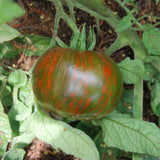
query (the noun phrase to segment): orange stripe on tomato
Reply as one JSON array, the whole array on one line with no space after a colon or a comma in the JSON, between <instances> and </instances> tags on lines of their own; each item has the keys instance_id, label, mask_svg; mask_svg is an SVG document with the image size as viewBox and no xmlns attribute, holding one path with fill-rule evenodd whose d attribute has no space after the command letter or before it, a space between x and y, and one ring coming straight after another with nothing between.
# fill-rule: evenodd
<instances>
[{"instance_id":1,"label":"orange stripe on tomato","mask_svg":"<svg viewBox=\"0 0 160 160\"><path fill-rule=\"evenodd\" d=\"M91 99L91 98L90 96L87 100L86 105L85 104L84 109L88 107L90 103Z\"/></svg>"},{"instance_id":2,"label":"orange stripe on tomato","mask_svg":"<svg viewBox=\"0 0 160 160\"><path fill-rule=\"evenodd\" d=\"M104 84L102 87L102 93L105 93L105 88L106 88Z\"/></svg>"},{"instance_id":3,"label":"orange stripe on tomato","mask_svg":"<svg viewBox=\"0 0 160 160\"><path fill-rule=\"evenodd\" d=\"M78 113L80 107L75 107L76 109L73 115L73 116Z\"/></svg>"},{"instance_id":4,"label":"orange stripe on tomato","mask_svg":"<svg viewBox=\"0 0 160 160\"><path fill-rule=\"evenodd\" d=\"M41 67L42 69L43 65L46 65L46 62L48 65L47 61L48 62L52 55L54 55L55 50L59 49L58 48L58 47L53 48L55 49L48 50L44 56L42 54L42 58L41 56L38 64L38 68L37 66L38 70L37 71L38 73L40 69L41 71ZM45 55L46 55L46 56L45 57Z\"/></svg>"},{"instance_id":5,"label":"orange stripe on tomato","mask_svg":"<svg viewBox=\"0 0 160 160\"><path fill-rule=\"evenodd\" d=\"M72 102L70 102L69 110L71 111L72 110L72 106L73 106Z\"/></svg>"},{"instance_id":6,"label":"orange stripe on tomato","mask_svg":"<svg viewBox=\"0 0 160 160\"><path fill-rule=\"evenodd\" d=\"M83 102L83 98L81 98L78 102L78 103L82 103Z\"/></svg>"},{"instance_id":7,"label":"orange stripe on tomato","mask_svg":"<svg viewBox=\"0 0 160 160\"><path fill-rule=\"evenodd\" d=\"M42 95L44 90L42 83L42 80L39 80L39 86L41 93Z\"/></svg>"},{"instance_id":8,"label":"orange stripe on tomato","mask_svg":"<svg viewBox=\"0 0 160 160\"><path fill-rule=\"evenodd\" d=\"M92 62L92 58L90 54L92 54L88 51L86 51L86 55L88 56L89 62L89 66L92 70L93 69Z\"/></svg>"},{"instance_id":9,"label":"orange stripe on tomato","mask_svg":"<svg viewBox=\"0 0 160 160\"><path fill-rule=\"evenodd\" d=\"M48 101L48 90L50 89L51 85L51 80L52 74L57 64L57 60L59 56L61 53L62 52L59 52L53 56L55 57L52 62L49 66L49 70L47 76L48 81L47 82L47 86L45 90L45 94L46 94L45 98L46 104ZM45 77L43 78L47 78L45 76L45 72L43 76Z\"/></svg>"},{"instance_id":10,"label":"orange stripe on tomato","mask_svg":"<svg viewBox=\"0 0 160 160\"><path fill-rule=\"evenodd\" d=\"M103 76L106 77L113 75L112 74L111 68L107 66L104 66L103 69Z\"/></svg>"},{"instance_id":11,"label":"orange stripe on tomato","mask_svg":"<svg viewBox=\"0 0 160 160\"><path fill-rule=\"evenodd\" d=\"M99 100L100 103L104 98L104 96L102 95Z\"/></svg>"},{"instance_id":12,"label":"orange stripe on tomato","mask_svg":"<svg viewBox=\"0 0 160 160\"><path fill-rule=\"evenodd\" d=\"M69 95L73 98L75 96L75 92L74 92Z\"/></svg>"}]
</instances>

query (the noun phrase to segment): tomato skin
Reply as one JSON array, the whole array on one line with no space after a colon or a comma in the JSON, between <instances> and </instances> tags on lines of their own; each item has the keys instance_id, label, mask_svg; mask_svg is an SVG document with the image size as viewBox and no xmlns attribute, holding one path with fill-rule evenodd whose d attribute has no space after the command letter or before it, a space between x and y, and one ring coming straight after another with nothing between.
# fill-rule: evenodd
<instances>
[{"instance_id":1,"label":"tomato skin","mask_svg":"<svg viewBox=\"0 0 160 160\"><path fill-rule=\"evenodd\" d=\"M71 49L67 49L59 47L54 47L43 54L38 60L33 71L32 76L32 81L33 91L41 107L45 110L59 116L68 118L72 119L85 120L98 119L103 117L114 110L121 97L122 93L123 86L122 77L121 73L117 65L110 57L105 54L91 51L76 51Z\"/></svg>"}]
</instances>

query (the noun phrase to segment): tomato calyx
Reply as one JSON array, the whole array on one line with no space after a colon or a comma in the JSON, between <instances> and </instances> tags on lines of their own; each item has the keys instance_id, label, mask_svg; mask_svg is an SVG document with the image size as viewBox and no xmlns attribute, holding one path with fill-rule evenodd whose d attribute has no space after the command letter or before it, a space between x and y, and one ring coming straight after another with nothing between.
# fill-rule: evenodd
<instances>
[{"instance_id":1,"label":"tomato calyx","mask_svg":"<svg viewBox=\"0 0 160 160\"><path fill-rule=\"evenodd\" d=\"M87 38L86 37L86 30L85 28L86 24L84 24L82 28L82 29L81 33L78 29L77 32L73 34L71 39L70 46L66 45L56 34L55 37L55 38L59 46L63 48L69 48L75 50L82 51L89 50L93 50L95 46L96 42L96 36L95 38L94 28L91 28L90 26L89 30L89 34Z\"/></svg>"}]
</instances>

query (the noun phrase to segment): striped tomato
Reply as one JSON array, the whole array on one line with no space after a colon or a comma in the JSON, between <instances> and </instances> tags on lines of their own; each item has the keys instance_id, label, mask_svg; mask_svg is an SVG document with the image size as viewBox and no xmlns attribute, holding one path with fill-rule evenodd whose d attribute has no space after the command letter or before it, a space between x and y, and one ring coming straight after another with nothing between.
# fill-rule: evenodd
<instances>
[{"instance_id":1,"label":"striped tomato","mask_svg":"<svg viewBox=\"0 0 160 160\"><path fill-rule=\"evenodd\" d=\"M83 120L97 119L103 117L107 114L114 110L122 95L122 90L123 86L121 73L118 67L114 61L110 57L105 54L91 51L76 51L71 49L67 49L59 47L54 47L46 52L41 56L37 62L33 71L32 80L33 90L36 97L40 105L43 109L62 117Z\"/></svg>"}]
</instances>

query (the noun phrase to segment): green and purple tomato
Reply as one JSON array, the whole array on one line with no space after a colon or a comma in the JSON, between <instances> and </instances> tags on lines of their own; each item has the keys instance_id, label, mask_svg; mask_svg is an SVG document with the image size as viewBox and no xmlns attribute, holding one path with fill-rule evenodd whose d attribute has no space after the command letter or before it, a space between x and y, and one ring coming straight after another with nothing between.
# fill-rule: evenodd
<instances>
[{"instance_id":1,"label":"green and purple tomato","mask_svg":"<svg viewBox=\"0 0 160 160\"><path fill-rule=\"evenodd\" d=\"M33 71L32 77L32 81L33 91L38 102L43 109L54 114L58 116L69 118L69 119L86 120L98 119L103 117L114 110L121 97L122 93L123 85L122 76L119 68L115 62L106 54L92 51L78 51L71 49L67 49L59 47L54 47L43 54L38 60Z\"/></svg>"}]
</instances>

